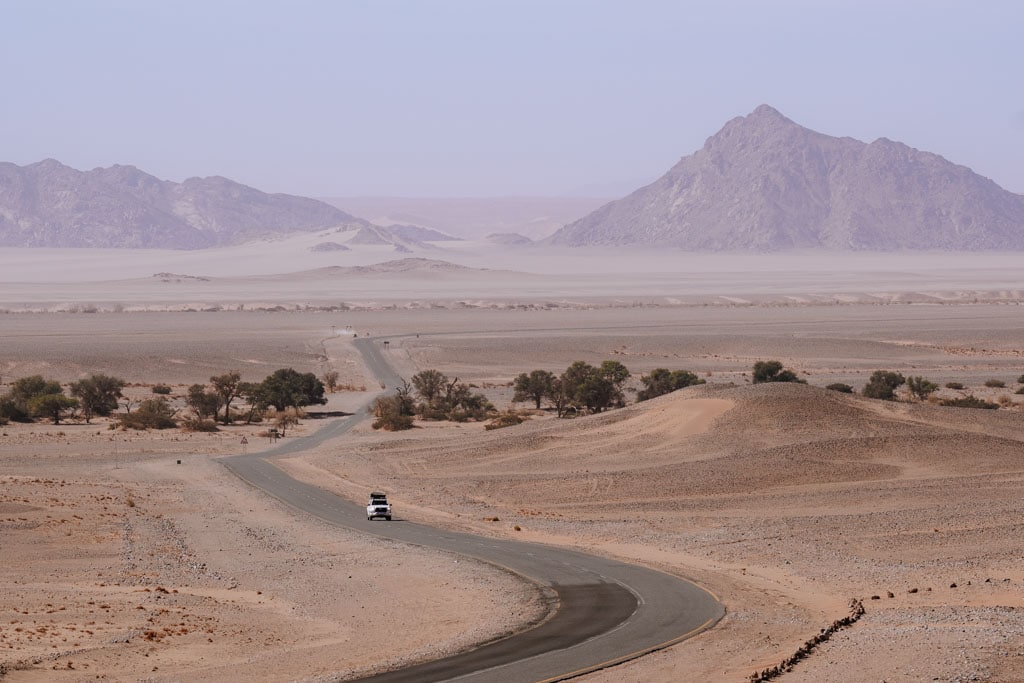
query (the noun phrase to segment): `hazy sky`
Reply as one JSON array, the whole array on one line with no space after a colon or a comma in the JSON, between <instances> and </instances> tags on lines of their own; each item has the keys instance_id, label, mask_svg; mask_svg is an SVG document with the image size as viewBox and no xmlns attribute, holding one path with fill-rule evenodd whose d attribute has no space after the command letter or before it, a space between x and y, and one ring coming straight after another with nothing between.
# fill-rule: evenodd
<instances>
[{"instance_id":1,"label":"hazy sky","mask_svg":"<svg viewBox=\"0 0 1024 683\"><path fill-rule=\"evenodd\" d=\"M50 156L80 169L130 163L161 178L179 181L190 176L223 175L264 190L309 195L481 196L591 194L614 197L655 179L731 119L767 102L795 121L818 131L870 141L885 136L964 164L1013 191L1024 193L1024 2L971 0L761 0L696 2L659 0L381 0L293 1L0 0L0 160L24 165Z\"/></svg>"}]
</instances>

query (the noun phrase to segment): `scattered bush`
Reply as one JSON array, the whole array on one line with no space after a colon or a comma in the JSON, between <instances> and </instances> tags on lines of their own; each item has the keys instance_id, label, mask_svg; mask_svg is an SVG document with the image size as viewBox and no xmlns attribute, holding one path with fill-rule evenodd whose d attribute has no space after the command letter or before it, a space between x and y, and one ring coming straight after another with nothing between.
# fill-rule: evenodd
<instances>
[{"instance_id":1,"label":"scattered bush","mask_svg":"<svg viewBox=\"0 0 1024 683\"><path fill-rule=\"evenodd\" d=\"M1016 390L1015 394L1022 395L1024 395L1024 387L1021 387Z\"/></svg>"},{"instance_id":2,"label":"scattered bush","mask_svg":"<svg viewBox=\"0 0 1024 683\"><path fill-rule=\"evenodd\" d=\"M1001 380L997 379L990 379L985 381L984 386L991 388L1005 388L1005 382Z\"/></svg>"},{"instance_id":3,"label":"scattered bush","mask_svg":"<svg viewBox=\"0 0 1024 683\"><path fill-rule=\"evenodd\" d=\"M172 390L170 386L163 384L158 384L153 386L151 390L153 394L162 395L167 395L171 394Z\"/></svg>"},{"instance_id":4,"label":"scattered bush","mask_svg":"<svg viewBox=\"0 0 1024 683\"><path fill-rule=\"evenodd\" d=\"M957 390L963 390L965 387L963 383L957 382L947 382L945 385L946 388Z\"/></svg>"},{"instance_id":5,"label":"scattered bush","mask_svg":"<svg viewBox=\"0 0 1024 683\"><path fill-rule=\"evenodd\" d=\"M853 393L853 387L847 384L843 383L834 383L826 386L826 389L843 393Z\"/></svg>"},{"instance_id":6,"label":"scattered bush","mask_svg":"<svg viewBox=\"0 0 1024 683\"><path fill-rule=\"evenodd\" d=\"M1009 395L1000 395L997 400L998 404L1003 407L1009 407L1015 404L1013 400Z\"/></svg>"},{"instance_id":7,"label":"scattered bush","mask_svg":"<svg viewBox=\"0 0 1024 683\"><path fill-rule=\"evenodd\" d=\"M1024 375L1022 375L1017 378L1017 382L1023 384L1024 384Z\"/></svg>"},{"instance_id":8,"label":"scattered bush","mask_svg":"<svg viewBox=\"0 0 1024 683\"><path fill-rule=\"evenodd\" d=\"M901 373L879 370L871 375L868 382L863 389L862 393L865 397L886 400L895 400L895 389L907 382Z\"/></svg>"},{"instance_id":9,"label":"scattered bush","mask_svg":"<svg viewBox=\"0 0 1024 683\"><path fill-rule=\"evenodd\" d=\"M220 431L215 420L196 417L190 417L182 420L181 426L184 431L191 432L199 432L206 433Z\"/></svg>"},{"instance_id":10,"label":"scattered bush","mask_svg":"<svg viewBox=\"0 0 1024 683\"><path fill-rule=\"evenodd\" d=\"M999 404L979 399L972 395L967 396L953 399L946 399L941 402L941 406L983 409L999 409Z\"/></svg>"}]
</instances>

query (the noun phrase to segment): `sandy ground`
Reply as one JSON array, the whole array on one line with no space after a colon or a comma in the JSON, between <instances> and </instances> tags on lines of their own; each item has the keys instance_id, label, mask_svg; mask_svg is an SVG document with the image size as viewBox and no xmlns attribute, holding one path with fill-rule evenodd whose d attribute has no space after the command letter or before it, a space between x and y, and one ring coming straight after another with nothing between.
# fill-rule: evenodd
<instances>
[{"instance_id":1,"label":"sandy ground","mask_svg":"<svg viewBox=\"0 0 1024 683\"><path fill-rule=\"evenodd\" d=\"M1014 303L962 305L781 305L624 307L612 302L573 310L460 308L309 312L13 314L0 315L1 383L35 372L66 382L99 370L123 376L140 399L159 381L183 387L233 369L257 380L279 366L317 372L333 367L357 390L333 394L327 410L350 410L374 390L350 344L351 334L387 336L391 360L406 375L430 366L474 384L502 409L510 406L512 377L538 367L559 371L575 360L619 359L637 375L659 366L695 370L710 384L609 413L567 421L539 413L521 426L488 432L480 426L425 423L409 433L381 434L364 425L340 442L283 462L291 472L358 500L371 488L386 489L407 517L444 526L588 549L695 579L723 599L729 614L711 633L586 679L592 681L738 680L782 660L862 598L866 616L825 643L782 681L1024 681L1024 559L1021 542L1024 420L1016 379L1023 371L1024 308ZM513 576L439 553L372 540L306 518L246 488L222 471L215 456L238 452L240 434L258 447L262 427L232 427L216 434L120 433L96 425L6 425L0 443L0 584L0 664L9 680L90 680L321 680L452 651L537 619L545 609L536 592ZM950 409L925 404L883 403L822 390L833 380L861 386L871 371L882 368L967 384L966 393L1012 402L999 412ZM762 358L778 358L799 372L809 385L749 385L749 366ZM1004 390L982 386L990 377L1006 381ZM318 420L307 419L295 434L316 428Z\"/></svg>"}]
</instances>

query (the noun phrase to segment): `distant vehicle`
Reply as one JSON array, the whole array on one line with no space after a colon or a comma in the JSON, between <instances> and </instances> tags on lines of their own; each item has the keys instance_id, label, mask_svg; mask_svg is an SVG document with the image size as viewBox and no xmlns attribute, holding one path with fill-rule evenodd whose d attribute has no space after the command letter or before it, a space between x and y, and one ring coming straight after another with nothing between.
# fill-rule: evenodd
<instances>
[{"instance_id":1,"label":"distant vehicle","mask_svg":"<svg viewBox=\"0 0 1024 683\"><path fill-rule=\"evenodd\" d=\"M366 507L367 520L372 520L376 518L382 518L388 521L392 520L392 506L387 500L386 494L381 492L371 492L369 502Z\"/></svg>"}]
</instances>

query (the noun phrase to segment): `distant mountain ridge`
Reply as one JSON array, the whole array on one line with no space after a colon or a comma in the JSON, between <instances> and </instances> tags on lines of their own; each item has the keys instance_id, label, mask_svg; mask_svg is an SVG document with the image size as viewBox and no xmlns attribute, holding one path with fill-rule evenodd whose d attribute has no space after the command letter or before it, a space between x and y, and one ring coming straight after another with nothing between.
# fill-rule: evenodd
<instances>
[{"instance_id":1,"label":"distant mountain ridge","mask_svg":"<svg viewBox=\"0 0 1024 683\"><path fill-rule=\"evenodd\" d=\"M679 248L697 251L771 251L814 248L872 251L919 250L975 251L980 250L1024 250L1024 197L1004 190L990 180L938 156L883 138L867 144L848 137L831 137L800 126L765 104L749 115L732 119L696 153L683 158L659 180L558 230L544 243L574 246L599 245L635 245Z\"/></svg>"},{"instance_id":2,"label":"distant mountain ridge","mask_svg":"<svg viewBox=\"0 0 1024 683\"><path fill-rule=\"evenodd\" d=\"M49 159L25 166L0 162L0 246L196 249L241 243L259 238L331 228L358 229L371 225L321 201L284 194L268 194L222 177L190 178L181 183L161 180L134 167L120 165L83 172Z\"/></svg>"}]
</instances>

